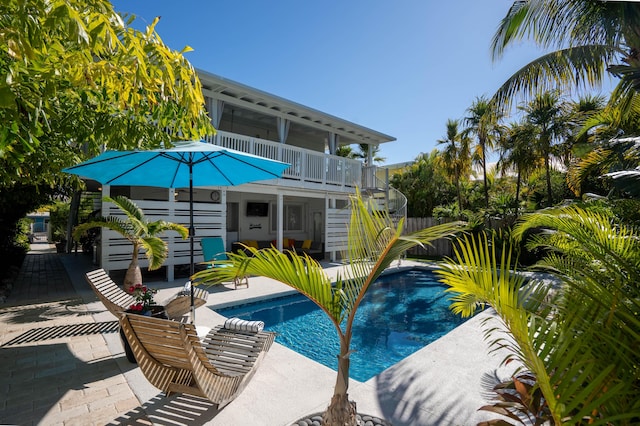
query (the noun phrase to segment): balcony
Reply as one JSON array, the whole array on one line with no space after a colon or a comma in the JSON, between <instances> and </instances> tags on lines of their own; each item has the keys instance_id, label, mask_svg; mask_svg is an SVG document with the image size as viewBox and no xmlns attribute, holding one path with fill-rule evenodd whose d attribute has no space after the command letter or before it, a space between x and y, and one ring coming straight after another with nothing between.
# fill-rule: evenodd
<instances>
[{"instance_id":1,"label":"balcony","mask_svg":"<svg viewBox=\"0 0 640 426\"><path fill-rule=\"evenodd\" d=\"M302 187L311 189L341 191L350 193L354 192L356 186L360 186L362 182L362 165L360 161L322 153L258 138L250 137L233 133L218 131L215 136L206 138L207 142L220 146L291 164L289 168L283 173L283 178L278 181L279 186Z\"/></svg>"}]
</instances>

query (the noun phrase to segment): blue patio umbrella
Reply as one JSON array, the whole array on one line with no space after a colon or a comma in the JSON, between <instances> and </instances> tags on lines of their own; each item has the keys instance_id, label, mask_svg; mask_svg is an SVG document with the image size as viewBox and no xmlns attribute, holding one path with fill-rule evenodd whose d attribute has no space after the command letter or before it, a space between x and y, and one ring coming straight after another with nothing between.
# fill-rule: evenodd
<instances>
[{"instance_id":1,"label":"blue patio umbrella","mask_svg":"<svg viewBox=\"0 0 640 426\"><path fill-rule=\"evenodd\" d=\"M149 150L119 151L107 151L91 159L74 166L63 169L63 172L77 175L83 178L94 180L104 185L137 186L148 186L166 188L178 188L189 187L190 224L189 228L190 246L190 275L194 274L194 239L195 231L193 223L193 186L232 186L256 181L279 178L289 164L225 148L201 141L186 141L173 143L173 148ZM191 291L192 321L194 321L193 286Z\"/></svg>"}]
</instances>

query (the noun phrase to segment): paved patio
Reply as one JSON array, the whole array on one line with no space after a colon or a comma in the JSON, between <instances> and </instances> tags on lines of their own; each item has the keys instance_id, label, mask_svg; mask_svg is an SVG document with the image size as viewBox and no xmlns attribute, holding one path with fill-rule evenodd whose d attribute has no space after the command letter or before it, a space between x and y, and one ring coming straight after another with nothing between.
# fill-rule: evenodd
<instances>
[{"instance_id":1,"label":"paved patio","mask_svg":"<svg viewBox=\"0 0 640 426\"><path fill-rule=\"evenodd\" d=\"M83 274L94 267L89 256L81 254L60 255L52 253L48 244L34 244L7 303L0 305L0 391L0 424L95 425L165 424L218 425L286 425L308 414L323 411L331 398L336 372L275 343L254 378L239 397L220 411L203 399L178 395L166 397L146 381L137 367L126 360L119 338L116 318L105 309L84 281ZM507 377L509 372L499 367L500 355L489 356L479 323L490 314L484 313L470 320L447 335L364 383L351 381L350 397L357 402L359 412L381 417L396 425L473 425L496 416L476 410L486 403L486 382ZM289 287L268 279L256 277L250 279L250 287L233 290L232 286L211 287L208 305L197 310L196 325L214 326L225 319L214 312L215 308L292 292ZM156 300L163 300L185 282L180 281L146 283L160 290ZM335 275L341 266L326 264L329 275Z\"/></svg>"}]
</instances>

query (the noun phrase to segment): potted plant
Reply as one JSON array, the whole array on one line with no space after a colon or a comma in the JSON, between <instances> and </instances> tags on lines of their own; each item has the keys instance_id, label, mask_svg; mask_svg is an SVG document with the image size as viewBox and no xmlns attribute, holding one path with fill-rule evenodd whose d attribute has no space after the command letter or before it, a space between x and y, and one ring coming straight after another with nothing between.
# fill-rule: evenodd
<instances>
[{"instance_id":1,"label":"potted plant","mask_svg":"<svg viewBox=\"0 0 640 426\"><path fill-rule=\"evenodd\" d=\"M49 216L50 241L55 244L58 253L64 253L67 241L67 228L70 209L70 204L66 202L58 201L49 207Z\"/></svg>"},{"instance_id":2,"label":"potted plant","mask_svg":"<svg viewBox=\"0 0 640 426\"><path fill-rule=\"evenodd\" d=\"M293 251L281 252L274 248L257 249L247 246L248 252L228 253L227 267L206 269L195 274L192 279L195 284L211 285L231 280L238 276L251 275L265 276L282 282L296 289L318 305L330 319L339 335L340 351L338 358L337 378L332 399L327 409L323 414L323 425L355 426L357 422L355 404L348 399L350 354L353 322L358 308L370 286L391 263L407 250L417 245L429 244L434 240L450 236L463 229L460 222L447 223L428 228L409 235L402 235L403 221L395 225L388 214L368 206L358 192L351 200L351 216L348 235L347 265L343 276L338 276L335 282L327 275L319 263L305 254L300 255Z\"/></svg>"},{"instance_id":3,"label":"potted plant","mask_svg":"<svg viewBox=\"0 0 640 426\"><path fill-rule=\"evenodd\" d=\"M133 246L131 262L127 270L124 281L124 287L125 291L142 282L142 276L138 261L139 250L144 248L144 253L149 261L148 270L154 270L160 268L168 256L168 246L158 235L168 231L175 231L185 240L188 236L188 230L184 226L162 220L150 222L146 219L143 211L131 200L124 196L106 197L102 201L114 203L126 216L126 220L117 216L99 217L88 222L77 226L74 230L74 238L78 239L87 231L93 228L100 227L108 228L118 233L131 242Z\"/></svg>"}]
</instances>

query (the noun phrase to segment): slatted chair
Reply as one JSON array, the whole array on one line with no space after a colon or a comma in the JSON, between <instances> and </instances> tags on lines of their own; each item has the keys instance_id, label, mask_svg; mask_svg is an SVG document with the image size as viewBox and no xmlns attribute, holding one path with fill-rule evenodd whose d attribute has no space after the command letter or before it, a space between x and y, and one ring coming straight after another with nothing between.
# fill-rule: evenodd
<instances>
[{"instance_id":1,"label":"slatted chair","mask_svg":"<svg viewBox=\"0 0 640 426\"><path fill-rule=\"evenodd\" d=\"M273 343L275 334L270 332L256 331L238 331L219 326L211 330L201 343L197 335L195 327L191 324L132 314L124 314L120 320L120 325L142 372L149 382L168 396L172 393L184 393L203 397L222 408L234 399L246 386L256 371L262 359Z\"/></svg>"},{"instance_id":2,"label":"slatted chair","mask_svg":"<svg viewBox=\"0 0 640 426\"><path fill-rule=\"evenodd\" d=\"M200 244L202 249L204 261L206 262L217 261L222 261L229 260L224 249L224 243L221 237L205 237L200 240ZM237 289L239 285L249 287L248 276L234 277L234 289ZM209 267L223 267L226 265L218 263L209 265Z\"/></svg>"},{"instance_id":3,"label":"slatted chair","mask_svg":"<svg viewBox=\"0 0 640 426\"><path fill-rule=\"evenodd\" d=\"M98 269L85 274L86 279L89 284L105 306L114 316L119 317L134 303L134 297L122 290L109 276L104 269ZM180 319L190 311L191 301L190 293L187 289L183 289L165 301L160 303L164 307L167 317L174 320ZM200 288L194 288L194 305L196 308L205 304L208 297L208 292Z\"/></svg>"}]
</instances>

